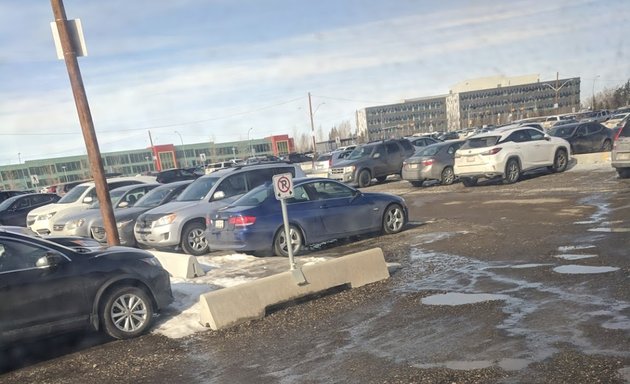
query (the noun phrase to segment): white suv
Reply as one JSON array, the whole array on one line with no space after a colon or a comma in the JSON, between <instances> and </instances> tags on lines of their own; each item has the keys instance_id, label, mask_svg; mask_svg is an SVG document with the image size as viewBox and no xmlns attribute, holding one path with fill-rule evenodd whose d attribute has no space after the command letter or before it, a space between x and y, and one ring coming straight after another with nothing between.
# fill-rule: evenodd
<instances>
[{"instance_id":1,"label":"white suv","mask_svg":"<svg viewBox=\"0 0 630 384\"><path fill-rule=\"evenodd\" d=\"M454 171L466 187L476 185L478 179L483 177L490 178L500 176L505 184L517 182L523 172L538 168L546 167L555 172L564 172L570 160L570 145L566 140L551 136L531 127L516 127L512 126L483 133L470 137L466 141L455 154Z\"/></svg>"},{"instance_id":2,"label":"white suv","mask_svg":"<svg viewBox=\"0 0 630 384\"><path fill-rule=\"evenodd\" d=\"M88 208L88 206L96 200L96 190L94 182L85 182L74 187L67 193L56 203L43 206L30 211L27 217L27 227L41 235L51 235L53 228L53 216L55 221L66 215L75 213ZM145 176L137 177L122 177L107 179L108 188L109 190L128 185L155 182L155 177Z\"/></svg>"}]
</instances>

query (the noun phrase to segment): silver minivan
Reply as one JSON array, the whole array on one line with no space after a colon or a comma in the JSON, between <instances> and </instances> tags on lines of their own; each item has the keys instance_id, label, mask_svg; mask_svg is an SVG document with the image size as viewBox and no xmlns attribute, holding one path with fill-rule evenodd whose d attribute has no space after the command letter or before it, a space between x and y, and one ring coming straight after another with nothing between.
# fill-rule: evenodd
<instances>
[{"instance_id":1,"label":"silver minivan","mask_svg":"<svg viewBox=\"0 0 630 384\"><path fill-rule=\"evenodd\" d=\"M620 127L614 139L613 148L611 154L611 164L617 171L620 178L630 178L630 119L628 119L622 127Z\"/></svg>"}]
</instances>

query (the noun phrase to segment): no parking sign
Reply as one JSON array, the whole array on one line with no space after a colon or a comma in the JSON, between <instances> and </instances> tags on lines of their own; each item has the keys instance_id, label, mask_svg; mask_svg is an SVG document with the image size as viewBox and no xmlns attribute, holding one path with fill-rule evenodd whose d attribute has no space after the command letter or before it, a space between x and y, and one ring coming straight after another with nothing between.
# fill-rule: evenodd
<instances>
[{"instance_id":1,"label":"no parking sign","mask_svg":"<svg viewBox=\"0 0 630 384\"><path fill-rule=\"evenodd\" d=\"M272 180L274 188L274 194L277 200L281 200L293 197L293 190L292 173L285 173L272 176Z\"/></svg>"}]
</instances>

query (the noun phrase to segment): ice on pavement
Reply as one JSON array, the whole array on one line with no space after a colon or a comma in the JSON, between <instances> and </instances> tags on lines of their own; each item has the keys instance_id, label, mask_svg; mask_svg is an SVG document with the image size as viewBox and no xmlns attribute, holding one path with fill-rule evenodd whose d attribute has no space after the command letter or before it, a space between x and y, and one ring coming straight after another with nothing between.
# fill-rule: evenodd
<instances>
[{"instance_id":1,"label":"ice on pavement","mask_svg":"<svg viewBox=\"0 0 630 384\"><path fill-rule=\"evenodd\" d=\"M197 332L208 330L199 323L199 295L218 289L233 286L282 272L289 269L288 259L283 257L257 257L245 254L229 254L218 256L199 256L197 260L206 274L204 276L188 279L171 277L171 287L175 301L162 312L152 332L172 338L181 338ZM321 262L329 258L317 257L295 257L298 265ZM155 254L164 254L167 252L150 251Z\"/></svg>"}]
</instances>

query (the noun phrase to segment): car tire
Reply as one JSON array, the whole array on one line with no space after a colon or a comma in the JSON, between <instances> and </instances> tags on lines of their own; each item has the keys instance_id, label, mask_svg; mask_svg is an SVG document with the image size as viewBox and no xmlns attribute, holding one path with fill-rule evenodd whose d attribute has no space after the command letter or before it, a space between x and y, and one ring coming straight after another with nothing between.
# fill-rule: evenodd
<instances>
[{"instance_id":1,"label":"car tire","mask_svg":"<svg viewBox=\"0 0 630 384\"><path fill-rule=\"evenodd\" d=\"M209 249L207 241L205 237L205 225L199 222L194 222L186 225L182 231L181 242L180 244L185 253L195 256L200 256L208 253Z\"/></svg>"},{"instance_id":2,"label":"car tire","mask_svg":"<svg viewBox=\"0 0 630 384\"><path fill-rule=\"evenodd\" d=\"M612 149L612 144L611 140L608 140L608 139L604 141L602 145L602 149L600 149L604 152L610 152Z\"/></svg>"},{"instance_id":3,"label":"car tire","mask_svg":"<svg viewBox=\"0 0 630 384\"><path fill-rule=\"evenodd\" d=\"M549 168L552 172L559 173L563 172L567 169L568 163L568 158L566 150L562 149L558 149L555 154L554 156L554 160L553 165Z\"/></svg>"},{"instance_id":4,"label":"car tire","mask_svg":"<svg viewBox=\"0 0 630 384\"><path fill-rule=\"evenodd\" d=\"M281 227L276 233L274 237L273 246L274 254L278 256L288 257L288 250L285 233L284 227ZM293 254L294 256L299 254L303 247L304 243L303 237L301 232L295 225L290 225L289 228L291 240L291 244L293 245Z\"/></svg>"},{"instance_id":5,"label":"car tire","mask_svg":"<svg viewBox=\"0 0 630 384\"><path fill-rule=\"evenodd\" d=\"M100 316L104 332L110 336L117 339L129 339L141 335L150 327L154 312L152 302L148 294L141 288L130 286L121 286L108 293L104 298Z\"/></svg>"},{"instance_id":6,"label":"car tire","mask_svg":"<svg viewBox=\"0 0 630 384\"><path fill-rule=\"evenodd\" d=\"M421 180L417 180L415 181L410 181L411 185L415 187L421 187L423 186L423 182L425 181Z\"/></svg>"},{"instance_id":7,"label":"car tire","mask_svg":"<svg viewBox=\"0 0 630 384\"><path fill-rule=\"evenodd\" d=\"M381 177L377 177L376 179L378 183L382 183L386 181L387 177L388 176L379 176Z\"/></svg>"},{"instance_id":8,"label":"car tire","mask_svg":"<svg viewBox=\"0 0 630 384\"><path fill-rule=\"evenodd\" d=\"M443 185L450 185L454 183L455 179L455 175L452 167L448 166L443 169L443 170L441 174L441 178L440 183Z\"/></svg>"},{"instance_id":9,"label":"car tire","mask_svg":"<svg viewBox=\"0 0 630 384\"><path fill-rule=\"evenodd\" d=\"M617 171L619 178L630 178L630 168L617 168Z\"/></svg>"},{"instance_id":10,"label":"car tire","mask_svg":"<svg viewBox=\"0 0 630 384\"><path fill-rule=\"evenodd\" d=\"M365 169L364 169L359 172L357 179L358 187L361 188L367 187L369 186L371 182L372 176L369 170Z\"/></svg>"},{"instance_id":11,"label":"car tire","mask_svg":"<svg viewBox=\"0 0 630 384\"><path fill-rule=\"evenodd\" d=\"M476 185L478 181L478 178L476 177L464 177L460 179L462 180L462 182L465 187L472 187Z\"/></svg>"},{"instance_id":12,"label":"car tire","mask_svg":"<svg viewBox=\"0 0 630 384\"><path fill-rule=\"evenodd\" d=\"M520 165L516 159L513 158L508 160L505 168L505 172L502 179L504 184L512 184L518 181L520 177L521 173Z\"/></svg>"},{"instance_id":13,"label":"car tire","mask_svg":"<svg viewBox=\"0 0 630 384\"><path fill-rule=\"evenodd\" d=\"M394 234L400 232L403 228L406 222L405 212L401 206L397 204L390 204L386 209L383 216L382 221L382 232L386 234Z\"/></svg>"}]
</instances>

